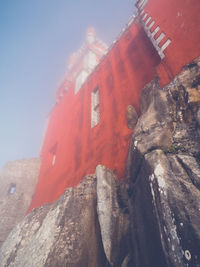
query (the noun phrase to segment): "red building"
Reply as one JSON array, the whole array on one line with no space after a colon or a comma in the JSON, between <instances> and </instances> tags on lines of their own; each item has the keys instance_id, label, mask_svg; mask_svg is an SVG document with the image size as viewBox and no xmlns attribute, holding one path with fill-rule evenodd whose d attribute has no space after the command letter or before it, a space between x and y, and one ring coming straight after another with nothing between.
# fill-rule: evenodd
<instances>
[{"instance_id":1,"label":"red building","mask_svg":"<svg viewBox=\"0 0 200 267\"><path fill-rule=\"evenodd\" d=\"M111 169L115 169L119 179L123 179L125 175L125 163L132 131L127 127L126 118L126 110L128 105L133 105L139 114L140 110L139 101L140 93L144 86L158 75L161 87L165 85L181 71L182 67L190 62L200 55L200 0L139 0L136 4L137 10L118 38L108 50L105 44L97 39L93 27L88 30L86 41L80 50L70 58L67 74L57 93L57 103L51 112L47 130L41 153L42 162L37 186L30 209L54 201L64 192L65 188L77 185L86 174L94 173L97 165L102 164Z\"/></svg>"}]
</instances>

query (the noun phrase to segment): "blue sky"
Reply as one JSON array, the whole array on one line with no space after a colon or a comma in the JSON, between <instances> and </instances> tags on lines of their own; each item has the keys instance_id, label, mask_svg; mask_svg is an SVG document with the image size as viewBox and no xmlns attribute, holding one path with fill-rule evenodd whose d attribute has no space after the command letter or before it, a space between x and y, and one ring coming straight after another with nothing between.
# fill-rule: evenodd
<instances>
[{"instance_id":1,"label":"blue sky","mask_svg":"<svg viewBox=\"0 0 200 267\"><path fill-rule=\"evenodd\" d=\"M0 167L8 161L38 156L44 127L47 116L55 102L55 96L57 88L65 73L68 58L70 54L78 49L84 40L86 28L90 26L94 26L97 32L97 36L108 44L114 40L120 31L125 25L132 14L134 9L134 0L34 0L0 0L0 128L0 146L1 150L0 157Z\"/></svg>"}]
</instances>

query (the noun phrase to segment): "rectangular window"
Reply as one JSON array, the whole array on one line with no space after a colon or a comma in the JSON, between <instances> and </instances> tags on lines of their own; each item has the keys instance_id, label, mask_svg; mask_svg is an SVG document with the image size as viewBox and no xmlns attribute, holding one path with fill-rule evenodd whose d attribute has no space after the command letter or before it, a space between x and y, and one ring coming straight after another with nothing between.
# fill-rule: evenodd
<instances>
[{"instance_id":1,"label":"rectangular window","mask_svg":"<svg viewBox=\"0 0 200 267\"><path fill-rule=\"evenodd\" d=\"M79 91L81 87L86 80L88 76L88 72L84 70L82 70L78 75L76 78L75 90L75 94Z\"/></svg>"},{"instance_id":2,"label":"rectangular window","mask_svg":"<svg viewBox=\"0 0 200 267\"><path fill-rule=\"evenodd\" d=\"M100 120L100 114L99 97L99 91L98 87L96 88L94 88L96 89L92 91L91 96L91 128L95 127L99 122Z\"/></svg>"},{"instance_id":3,"label":"rectangular window","mask_svg":"<svg viewBox=\"0 0 200 267\"><path fill-rule=\"evenodd\" d=\"M52 162L52 166L56 165L55 164L56 159L56 155L54 154L53 153Z\"/></svg>"},{"instance_id":4,"label":"rectangular window","mask_svg":"<svg viewBox=\"0 0 200 267\"><path fill-rule=\"evenodd\" d=\"M54 166L56 161L56 157L57 147L57 143L50 149L51 161L51 165Z\"/></svg>"},{"instance_id":5,"label":"rectangular window","mask_svg":"<svg viewBox=\"0 0 200 267\"><path fill-rule=\"evenodd\" d=\"M16 187L16 185L15 184L11 184L9 190L9 194L14 194Z\"/></svg>"},{"instance_id":6,"label":"rectangular window","mask_svg":"<svg viewBox=\"0 0 200 267\"><path fill-rule=\"evenodd\" d=\"M90 51L85 55L84 60L84 69L85 69L90 72L92 71L97 64L97 58L95 54L96 53L94 53L91 51Z\"/></svg>"},{"instance_id":7,"label":"rectangular window","mask_svg":"<svg viewBox=\"0 0 200 267\"><path fill-rule=\"evenodd\" d=\"M139 2L138 0L137 6L141 11L148 2L148 0L140 0Z\"/></svg>"}]
</instances>

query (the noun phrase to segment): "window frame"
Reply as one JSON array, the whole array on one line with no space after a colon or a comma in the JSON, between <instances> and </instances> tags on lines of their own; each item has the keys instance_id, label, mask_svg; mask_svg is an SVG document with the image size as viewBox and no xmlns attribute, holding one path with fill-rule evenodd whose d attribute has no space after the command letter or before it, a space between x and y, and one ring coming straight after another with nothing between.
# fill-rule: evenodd
<instances>
[{"instance_id":1,"label":"window frame","mask_svg":"<svg viewBox=\"0 0 200 267\"><path fill-rule=\"evenodd\" d=\"M99 88L97 85L94 90L91 93L91 128L93 128L97 125L99 124L100 120L100 97Z\"/></svg>"},{"instance_id":2,"label":"window frame","mask_svg":"<svg viewBox=\"0 0 200 267\"><path fill-rule=\"evenodd\" d=\"M11 182L8 192L9 195L13 195L15 193L16 189L16 184L12 183Z\"/></svg>"}]
</instances>

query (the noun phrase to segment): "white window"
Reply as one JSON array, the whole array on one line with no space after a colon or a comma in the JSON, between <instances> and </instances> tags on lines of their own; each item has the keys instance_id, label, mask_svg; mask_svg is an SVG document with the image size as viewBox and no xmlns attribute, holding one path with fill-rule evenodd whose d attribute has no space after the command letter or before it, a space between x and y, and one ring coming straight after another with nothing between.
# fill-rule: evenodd
<instances>
[{"instance_id":1,"label":"white window","mask_svg":"<svg viewBox=\"0 0 200 267\"><path fill-rule=\"evenodd\" d=\"M85 55L84 60L84 68L88 70L90 71L88 72L92 71L97 64L97 58L95 54L96 53L94 53L91 51L90 51Z\"/></svg>"},{"instance_id":2,"label":"white window","mask_svg":"<svg viewBox=\"0 0 200 267\"><path fill-rule=\"evenodd\" d=\"M56 165L55 164L56 159L56 155L54 154L53 153L52 162L52 166Z\"/></svg>"},{"instance_id":3,"label":"white window","mask_svg":"<svg viewBox=\"0 0 200 267\"><path fill-rule=\"evenodd\" d=\"M51 165L54 166L56 161L56 157L57 147L57 143L50 149L49 153L50 151L50 155L51 159L50 157L51 163Z\"/></svg>"},{"instance_id":4,"label":"white window","mask_svg":"<svg viewBox=\"0 0 200 267\"><path fill-rule=\"evenodd\" d=\"M16 186L15 184L11 184L9 190L9 194L13 194L15 192Z\"/></svg>"},{"instance_id":5,"label":"white window","mask_svg":"<svg viewBox=\"0 0 200 267\"><path fill-rule=\"evenodd\" d=\"M96 89L92 91L91 98L91 128L92 128L98 124L100 120L100 114L99 97L99 91L98 87L96 88L94 88Z\"/></svg>"},{"instance_id":6,"label":"white window","mask_svg":"<svg viewBox=\"0 0 200 267\"><path fill-rule=\"evenodd\" d=\"M140 0L137 5L138 5L138 6L141 11L148 2L148 0Z\"/></svg>"},{"instance_id":7,"label":"white window","mask_svg":"<svg viewBox=\"0 0 200 267\"><path fill-rule=\"evenodd\" d=\"M79 91L82 85L85 81L88 76L88 72L84 70L82 70L78 75L76 79L75 92L75 94Z\"/></svg>"}]
</instances>

